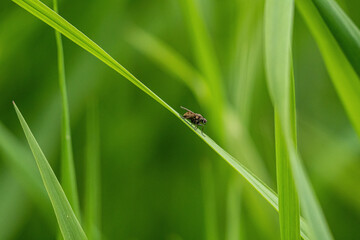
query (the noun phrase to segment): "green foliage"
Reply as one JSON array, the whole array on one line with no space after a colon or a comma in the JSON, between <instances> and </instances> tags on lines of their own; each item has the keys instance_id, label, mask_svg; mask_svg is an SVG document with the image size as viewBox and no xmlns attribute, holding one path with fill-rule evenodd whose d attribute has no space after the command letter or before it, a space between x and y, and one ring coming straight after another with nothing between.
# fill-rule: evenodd
<instances>
[{"instance_id":1,"label":"green foliage","mask_svg":"<svg viewBox=\"0 0 360 240\"><path fill-rule=\"evenodd\" d=\"M330 75L336 90L343 104L351 122L359 137L360 135L360 116L359 112L360 100L360 82L359 78L337 43L336 41L321 18L315 7L310 0L300 0L296 2L299 10L310 29L318 45L324 60L326 66Z\"/></svg>"},{"instance_id":2,"label":"green foliage","mask_svg":"<svg viewBox=\"0 0 360 240\"><path fill-rule=\"evenodd\" d=\"M57 46L58 62L58 69L59 83L61 95L62 103L62 119L61 123L62 127L61 138L61 147L62 155L61 160L62 172L61 176L62 186L69 199L72 206L77 217L80 217L79 203L78 198L77 184L73 157L71 136L70 121L68 101L66 85L65 76L65 71L64 54L62 40L60 32L55 31L56 42ZM53 1L54 7L54 11L58 13L58 5L56 0Z\"/></svg>"},{"instance_id":3,"label":"green foliage","mask_svg":"<svg viewBox=\"0 0 360 240\"><path fill-rule=\"evenodd\" d=\"M332 239L351 239L360 237L357 226L360 221L358 194L354 189L359 183L356 173L358 169L359 143L354 128L359 135L360 84L357 67L358 35L356 10L360 5L356 0L343 0L339 2L347 12L347 16L333 1L311 0L296 0L295 4L301 15L293 14L294 1L260 0L231 0L206 2L198 0L156 2L138 1L94 1L87 3L60 1L61 15L57 13L57 4L54 0L54 11L37 0L12 0L32 14L27 14L10 1L1 1L0 28L0 89L4 90L0 96L0 192L6 193L0 202L0 239L51 239L58 234L58 225L68 235L72 232L91 239L291 239ZM26 143L21 140L15 115L7 108L12 99L20 102L42 151L34 140L30 144L38 156L34 162ZM180 104L200 113L208 119L204 135L177 112ZM63 179L65 195L56 179L54 172ZM50 25L56 31L56 43L52 31L33 16ZM118 77L107 65L129 81L112 81ZM188 126L195 135L185 131L179 120ZM71 217L71 221L60 220L66 214ZM306 221L300 216L299 202ZM53 172L42 152L48 156ZM61 90L55 80L57 73ZM171 118L165 108L176 116ZM86 35L73 26L78 26Z\"/></svg>"},{"instance_id":4,"label":"green foliage","mask_svg":"<svg viewBox=\"0 0 360 240\"><path fill-rule=\"evenodd\" d=\"M359 59L360 51L360 32L358 28L351 20L334 0L313 0L312 2L314 3L322 17L331 31L335 39L338 41L339 45L348 59L355 71L360 75L360 57Z\"/></svg>"},{"instance_id":5,"label":"green foliage","mask_svg":"<svg viewBox=\"0 0 360 240\"><path fill-rule=\"evenodd\" d=\"M17 107L14 102L14 106L20 122L29 144L35 159L42 178L44 184L47 191L55 212L59 225L60 229L65 240L86 239L87 238L76 217L66 197L64 192L51 167L43 153L31 131L28 126L25 120Z\"/></svg>"}]
</instances>

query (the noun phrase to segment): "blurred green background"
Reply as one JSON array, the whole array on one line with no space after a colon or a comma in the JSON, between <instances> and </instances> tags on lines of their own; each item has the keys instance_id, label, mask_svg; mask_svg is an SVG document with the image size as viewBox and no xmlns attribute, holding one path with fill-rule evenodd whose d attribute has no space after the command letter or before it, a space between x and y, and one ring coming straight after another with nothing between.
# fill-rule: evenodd
<instances>
[{"instance_id":1,"label":"blurred green background","mask_svg":"<svg viewBox=\"0 0 360 240\"><path fill-rule=\"evenodd\" d=\"M256 193L216 154L162 107L108 67L67 39L63 38L74 154L80 199L82 207L84 192L84 163L86 139L86 110L95 97L99 114L101 165L101 221L100 232L104 239L164 239L169 240L192 239L230 239L231 223L239 230L239 239L279 239L278 213ZM179 54L196 69L198 68L186 11L180 0L156 1L99 1L91 0L86 2L76 1L59 1L59 11L62 16L93 40L171 106L182 114L181 105L204 115L208 121L205 132L246 165L276 191L276 180L273 109L267 90L263 62L263 2L242 0L197 1L217 59L229 109L238 111L244 128L237 131L233 119L225 115L223 126L216 125L216 104L200 102L186 85L164 65L154 60L165 56L150 56L141 50L149 46L147 34L167 45ZM57 71L57 56L54 30L10 1L0 1L0 229L0 239L55 239L58 231L55 217L11 102L15 100L57 175L59 176L61 107ZM295 9L293 44L293 53L296 91L299 150L334 237L338 239L360 239L360 154L359 141L329 78L317 46L302 18ZM360 27L360 2L356 0L340 0L340 4L356 25ZM247 135L244 142L222 136L233 132ZM252 163L247 148L249 143L260 162ZM237 188L235 195L229 194L228 188ZM232 96L234 87L240 90ZM44 1L48 6L52 6L51 1ZM18 159L20 153L25 159Z\"/></svg>"}]
</instances>

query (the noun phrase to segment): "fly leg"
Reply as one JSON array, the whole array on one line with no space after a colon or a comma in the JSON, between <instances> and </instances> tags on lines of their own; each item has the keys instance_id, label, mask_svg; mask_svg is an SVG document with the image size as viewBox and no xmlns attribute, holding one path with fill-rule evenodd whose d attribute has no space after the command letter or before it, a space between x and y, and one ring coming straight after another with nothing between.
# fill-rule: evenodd
<instances>
[{"instance_id":1,"label":"fly leg","mask_svg":"<svg viewBox=\"0 0 360 240\"><path fill-rule=\"evenodd\" d=\"M201 134L204 136L205 136L203 132L204 126L204 124L198 124L198 126L202 126L201 130Z\"/></svg>"}]
</instances>

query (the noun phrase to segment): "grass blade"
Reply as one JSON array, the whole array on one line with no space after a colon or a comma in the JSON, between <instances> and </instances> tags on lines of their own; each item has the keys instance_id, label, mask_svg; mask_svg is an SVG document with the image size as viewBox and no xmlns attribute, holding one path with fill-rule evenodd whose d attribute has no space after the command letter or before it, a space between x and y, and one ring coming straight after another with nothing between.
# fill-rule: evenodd
<instances>
[{"instance_id":1,"label":"grass blade","mask_svg":"<svg viewBox=\"0 0 360 240\"><path fill-rule=\"evenodd\" d=\"M360 32L358 28L334 0L311 0L317 8L319 12L341 48L356 72L359 77L360 75Z\"/></svg>"},{"instance_id":2,"label":"grass blade","mask_svg":"<svg viewBox=\"0 0 360 240\"><path fill-rule=\"evenodd\" d=\"M62 119L61 123L62 127L61 132L61 180L63 189L66 194L73 209L77 217L80 219L80 215L77 185L74 163L73 156L70 123L70 119L68 101L66 86L65 75L65 70L64 57L63 46L62 42L61 35L58 31L55 31L58 59L58 67L59 83L61 95L62 107ZM58 12L58 7L57 0L53 0L54 10L56 12Z\"/></svg>"},{"instance_id":3,"label":"grass blade","mask_svg":"<svg viewBox=\"0 0 360 240\"><path fill-rule=\"evenodd\" d=\"M65 240L76 239L87 239L87 238L76 217L70 205L62 188L48 162L26 122L16 105L14 102L14 107L29 144L35 159L41 175L43 182L48 193L49 197L54 209L58 222L60 229Z\"/></svg>"},{"instance_id":4,"label":"grass blade","mask_svg":"<svg viewBox=\"0 0 360 240\"><path fill-rule=\"evenodd\" d=\"M316 9L316 8L310 0L297 0L296 5L308 26L317 43L332 81L349 118L359 137L360 137L360 116L359 112L360 106L360 80L356 73L348 61L334 38L326 26Z\"/></svg>"},{"instance_id":5,"label":"grass blade","mask_svg":"<svg viewBox=\"0 0 360 240\"><path fill-rule=\"evenodd\" d=\"M281 235L281 239L301 239L299 234L300 230L299 214L300 215L299 201L289 160L289 155L286 146L284 137L281 131L282 127L277 113L275 113L275 128L276 150L276 158L277 180L277 187L279 199L280 230ZM292 126L293 132L293 139L296 147L296 126L294 125ZM293 119L295 119L295 104L292 105L291 114L293 115ZM290 123L294 124L295 120Z\"/></svg>"},{"instance_id":6,"label":"grass blade","mask_svg":"<svg viewBox=\"0 0 360 240\"><path fill-rule=\"evenodd\" d=\"M222 158L226 161L248 181L277 211L278 209L278 198L272 189L265 184L256 176L245 167L236 159L229 154L210 138L206 135L201 133L200 129L194 129L190 123L180 117L182 116L172 108L148 88L117 62L108 54L91 40L64 19L42 3L38 1L30 0L25 1L23 0L12 0L17 4L55 29L95 56L127 79L172 113L181 121L185 124L194 132ZM301 225L302 234L303 238L308 239L309 232L306 223L302 220Z\"/></svg>"},{"instance_id":7,"label":"grass blade","mask_svg":"<svg viewBox=\"0 0 360 240\"><path fill-rule=\"evenodd\" d=\"M91 101L88 107L87 116L87 134L86 153L85 186L84 209L84 222L86 227L86 231L87 235L90 240L96 239L100 239L100 225L101 219L100 208L101 204L100 201L101 192L100 187L101 183L100 170L100 160L99 137L98 106L95 101Z\"/></svg>"},{"instance_id":8,"label":"grass blade","mask_svg":"<svg viewBox=\"0 0 360 240\"><path fill-rule=\"evenodd\" d=\"M265 53L266 67L269 89L278 119L277 130L278 134L277 148L281 147L280 153L286 153L290 161L276 161L284 166L277 167L288 171L291 169L305 215L310 224L311 232L311 237L318 239L332 239L332 237L321 209L299 157L296 152L295 129L295 103L291 100L295 99L293 88L290 75L291 60L291 45L292 33L293 11L294 1L287 1L269 0L266 2L265 15ZM281 222L292 221L288 226L293 236L298 229L296 228L299 215L292 215L293 211L298 213L297 208L297 197L294 198L294 189L290 189L292 184L286 187L286 182L280 182L279 185L284 188L283 194L279 196L288 199L292 199L292 207L284 205L284 210L289 212L280 213ZM281 230L281 236L287 236L288 232L287 228L282 225ZM283 173L279 180L285 181L285 177L289 179L290 173L281 172ZM287 220L287 216L293 216L292 220ZM291 167L287 167L289 163Z\"/></svg>"}]
</instances>

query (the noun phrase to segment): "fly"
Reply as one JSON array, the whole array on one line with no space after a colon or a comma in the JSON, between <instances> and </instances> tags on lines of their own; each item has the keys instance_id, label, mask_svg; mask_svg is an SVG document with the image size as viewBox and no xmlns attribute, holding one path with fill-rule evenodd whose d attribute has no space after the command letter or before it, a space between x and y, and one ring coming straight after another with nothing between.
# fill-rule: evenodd
<instances>
[{"instance_id":1,"label":"fly","mask_svg":"<svg viewBox=\"0 0 360 240\"><path fill-rule=\"evenodd\" d=\"M198 126L202 126L201 133L203 134L204 125L208 122L207 121L201 114L195 113L188 109L184 107L180 106L183 109L187 111L182 117L189 120L195 125L195 130Z\"/></svg>"}]
</instances>

